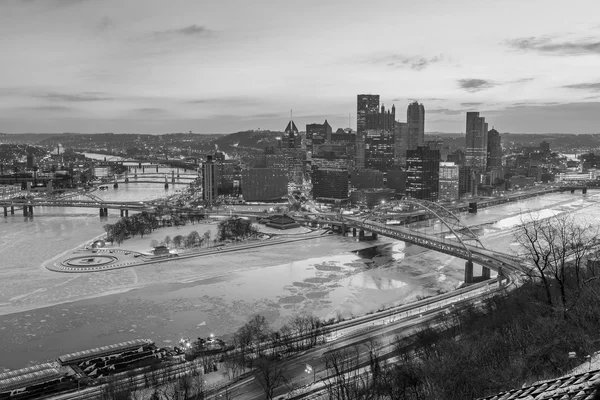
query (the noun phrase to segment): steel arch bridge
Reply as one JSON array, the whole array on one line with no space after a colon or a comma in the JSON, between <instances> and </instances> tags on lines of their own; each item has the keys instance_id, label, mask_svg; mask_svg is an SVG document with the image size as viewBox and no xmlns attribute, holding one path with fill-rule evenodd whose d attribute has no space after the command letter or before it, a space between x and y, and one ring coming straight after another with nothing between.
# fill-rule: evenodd
<instances>
[{"instance_id":1,"label":"steel arch bridge","mask_svg":"<svg viewBox=\"0 0 600 400\"><path fill-rule=\"evenodd\" d=\"M385 222L390 219L405 215L407 211L423 210L435 217L448 229L460 244L465 251L470 254L471 252L465 242L474 242L475 247L479 247L485 250L485 247L479 239L477 235L452 212L441 205L430 201L407 198L386 202L376 207L362 219L362 223L369 221Z\"/></svg>"}]
</instances>

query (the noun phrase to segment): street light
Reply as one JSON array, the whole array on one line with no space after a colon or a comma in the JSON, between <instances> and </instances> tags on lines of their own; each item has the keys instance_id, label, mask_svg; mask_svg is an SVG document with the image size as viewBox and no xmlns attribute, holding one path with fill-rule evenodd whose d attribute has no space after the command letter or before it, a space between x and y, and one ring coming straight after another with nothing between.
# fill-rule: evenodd
<instances>
[{"instance_id":1,"label":"street light","mask_svg":"<svg viewBox=\"0 0 600 400\"><path fill-rule=\"evenodd\" d=\"M305 372L309 374L312 372L313 374L313 383L315 382L316 376L316 372L311 365L307 363L306 365Z\"/></svg>"}]
</instances>

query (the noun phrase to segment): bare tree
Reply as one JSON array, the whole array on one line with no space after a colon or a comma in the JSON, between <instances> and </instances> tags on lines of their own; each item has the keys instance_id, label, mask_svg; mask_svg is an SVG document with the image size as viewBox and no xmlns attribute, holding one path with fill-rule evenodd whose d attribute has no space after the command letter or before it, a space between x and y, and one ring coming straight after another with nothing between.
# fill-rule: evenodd
<instances>
[{"instance_id":1,"label":"bare tree","mask_svg":"<svg viewBox=\"0 0 600 400\"><path fill-rule=\"evenodd\" d=\"M598 242L598 229L577 219L571 214L562 214L541 220L535 215L529 214L529 221L523 221L516 236L517 240L533 265L529 274L530 278L538 278L543 284L546 292L548 305L553 305L551 286L552 281L557 283L560 293L560 302L566 313L567 306L567 281L573 275L578 287L582 286L581 271L584 257Z\"/></svg>"},{"instance_id":2,"label":"bare tree","mask_svg":"<svg viewBox=\"0 0 600 400\"><path fill-rule=\"evenodd\" d=\"M255 362L256 369L256 374L255 379L260 384L264 391L267 400L272 400L275 389L283 384L287 381L286 372L283 366L275 362L262 358Z\"/></svg>"}]
</instances>

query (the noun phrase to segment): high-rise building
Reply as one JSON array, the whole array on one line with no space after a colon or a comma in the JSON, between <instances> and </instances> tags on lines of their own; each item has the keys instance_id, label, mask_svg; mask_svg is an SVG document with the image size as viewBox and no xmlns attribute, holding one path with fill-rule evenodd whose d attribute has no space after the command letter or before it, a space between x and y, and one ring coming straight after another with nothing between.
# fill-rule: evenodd
<instances>
[{"instance_id":1,"label":"high-rise building","mask_svg":"<svg viewBox=\"0 0 600 400\"><path fill-rule=\"evenodd\" d=\"M217 186L215 172L215 166L212 155L208 155L206 161L202 163L202 193L203 199L209 207L214 203L217 197Z\"/></svg>"},{"instance_id":2,"label":"high-rise building","mask_svg":"<svg viewBox=\"0 0 600 400\"><path fill-rule=\"evenodd\" d=\"M459 199L459 166L450 162L440 162L439 167L440 170L439 175L439 200L444 201L453 201Z\"/></svg>"},{"instance_id":3,"label":"high-rise building","mask_svg":"<svg viewBox=\"0 0 600 400\"><path fill-rule=\"evenodd\" d=\"M363 94L358 94L357 97L357 133L359 134L363 133L366 129L367 119L367 114L377 113L379 108L379 102L380 98L379 95Z\"/></svg>"},{"instance_id":4,"label":"high-rise building","mask_svg":"<svg viewBox=\"0 0 600 400\"><path fill-rule=\"evenodd\" d=\"M489 170L498 168L502 167L502 156L501 137L498 131L493 129L488 132L487 153L487 167Z\"/></svg>"},{"instance_id":5,"label":"high-rise building","mask_svg":"<svg viewBox=\"0 0 600 400\"><path fill-rule=\"evenodd\" d=\"M433 150L423 146L418 146L416 150L408 150L407 155L407 176L406 193L407 197L432 201L438 200L439 180L439 176L440 150Z\"/></svg>"},{"instance_id":6,"label":"high-rise building","mask_svg":"<svg viewBox=\"0 0 600 400\"><path fill-rule=\"evenodd\" d=\"M406 153L408 149L408 123L396 121L395 123L393 143L394 143L394 166L406 166Z\"/></svg>"},{"instance_id":7,"label":"high-rise building","mask_svg":"<svg viewBox=\"0 0 600 400\"><path fill-rule=\"evenodd\" d=\"M385 106L383 104L381 107L381 111L370 112L365 115L365 130L373 129L378 130L393 131L395 122L395 105L393 105L391 110L385 110Z\"/></svg>"},{"instance_id":8,"label":"high-rise building","mask_svg":"<svg viewBox=\"0 0 600 400\"><path fill-rule=\"evenodd\" d=\"M474 191L476 187L475 177L474 176L474 172L470 166L459 166L459 197L461 198L465 196L471 195Z\"/></svg>"},{"instance_id":9,"label":"high-rise building","mask_svg":"<svg viewBox=\"0 0 600 400\"><path fill-rule=\"evenodd\" d=\"M283 141L282 139L282 144L284 148L299 148L301 144L301 140L298 129L293 121L294 120L290 120L285 130L285 137Z\"/></svg>"},{"instance_id":10,"label":"high-rise building","mask_svg":"<svg viewBox=\"0 0 600 400\"><path fill-rule=\"evenodd\" d=\"M400 169L392 169L387 172L386 179L386 187L394 190L398 194L404 195L406 191L407 172Z\"/></svg>"},{"instance_id":11,"label":"high-rise building","mask_svg":"<svg viewBox=\"0 0 600 400\"><path fill-rule=\"evenodd\" d=\"M314 150L314 146L323 144L323 143L331 141L332 132L332 128L326 120L323 124L317 124L315 123L306 125L306 150L308 154L312 156Z\"/></svg>"},{"instance_id":12,"label":"high-rise building","mask_svg":"<svg viewBox=\"0 0 600 400\"><path fill-rule=\"evenodd\" d=\"M384 184L384 173L380 171L376 170L364 169L359 170L352 170L351 175L350 181L353 189L362 189L379 188L383 188Z\"/></svg>"},{"instance_id":13,"label":"high-rise building","mask_svg":"<svg viewBox=\"0 0 600 400\"><path fill-rule=\"evenodd\" d=\"M394 145L394 137L392 131L376 129L367 129L365 137L364 163L364 167L368 169L375 169L384 172L392 168L394 164L394 154L395 150Z\"/></svg>"},{"instance_id":14,"label":"high-rise building","mask_svg":"<svg viewBox=\"0 0 600 400\"><path fill-rule=\"evenodd\" d=\"M541 153L545 154L549 154L550 152L550 143L545 141L543 141L542 143L541 141L539 148Z\"/></svg>"},{"instance_id":15,"label":"high-rise building","mask_svg":"<svg viewBox=\"0 0 600 400\"><path fill-rule=\"evenodd\" d=\"M245 201L275 201L287 196L288 190L288 180L285 171L274 168L251 168L242 170L241 175L243 196Z\"/></svg>"},{"instance_id":16,"label":"high-rise building","mask_svg":"<svg viewBox=\"0 0 600 400\"><path fill-rule=\"evenodd\" d=\"M415 150L418 146L422 146L424 142L425 110L423 105L415 101L408 106L407 111L408 136L407 145L407 150Z\"/></svg>"},{"instance_id":17,"label":"high-rise building","mask_svg":"<svg viewBox=\"0 0 600 400\"><path fill-rule=\"evenodd\" d=\"M348 170L341 168L313 167L312 169L313 199L317 201L332 203L346 203L349 197L348 182Z\"/></svg>"},{"instance_id":18,"label":"high-rise building","mask_svg":"<svg viewBox=\"0 0 600 400\"><path fill-rule=\"evenodd\" d=\"M485 118L479 116L479 112L467 112L466 117L466 148L465 165L470 167L479 171L485 171L487 160L487 134Z\"/></svg>"}]
</instances>

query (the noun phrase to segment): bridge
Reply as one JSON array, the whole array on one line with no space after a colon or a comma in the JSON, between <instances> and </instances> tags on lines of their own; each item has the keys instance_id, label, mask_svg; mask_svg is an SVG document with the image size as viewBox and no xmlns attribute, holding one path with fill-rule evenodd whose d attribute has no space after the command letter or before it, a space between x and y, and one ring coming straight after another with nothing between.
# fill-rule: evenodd
<instances>
[{"instance_id":1,"label":"bridge","mask_svg":"<svg viewBox=\"0 0 600 400\"><path fill-rule=\"evenodd\" d=\"M505 270L517 271L521 260L512 256L486 249L475 233L456 216L453 212L439 204L423 200L409 199L391 201L375 208L367 215L359 217L330 213L319 214L305 213L304 216L312 215L317 218L310 220L298 218L299 222L309 222L313 224L330 225L337 228L343 234L352 229L354 237L358 233L359 238L365 238L365 232L370 232L373 238L381 235L413 244L466 260L465 267L465 283L469 284L481 280L486 280L490 278L490 268L496 270L501 277ZM410 224L394 225L389 224L391 220L405 220L404 215L421 211L440 221L439 231L433 234L409 228ZM474 262L482 266L482 277L473 277L473 266Z\"/></svg>"}]
</instances>

